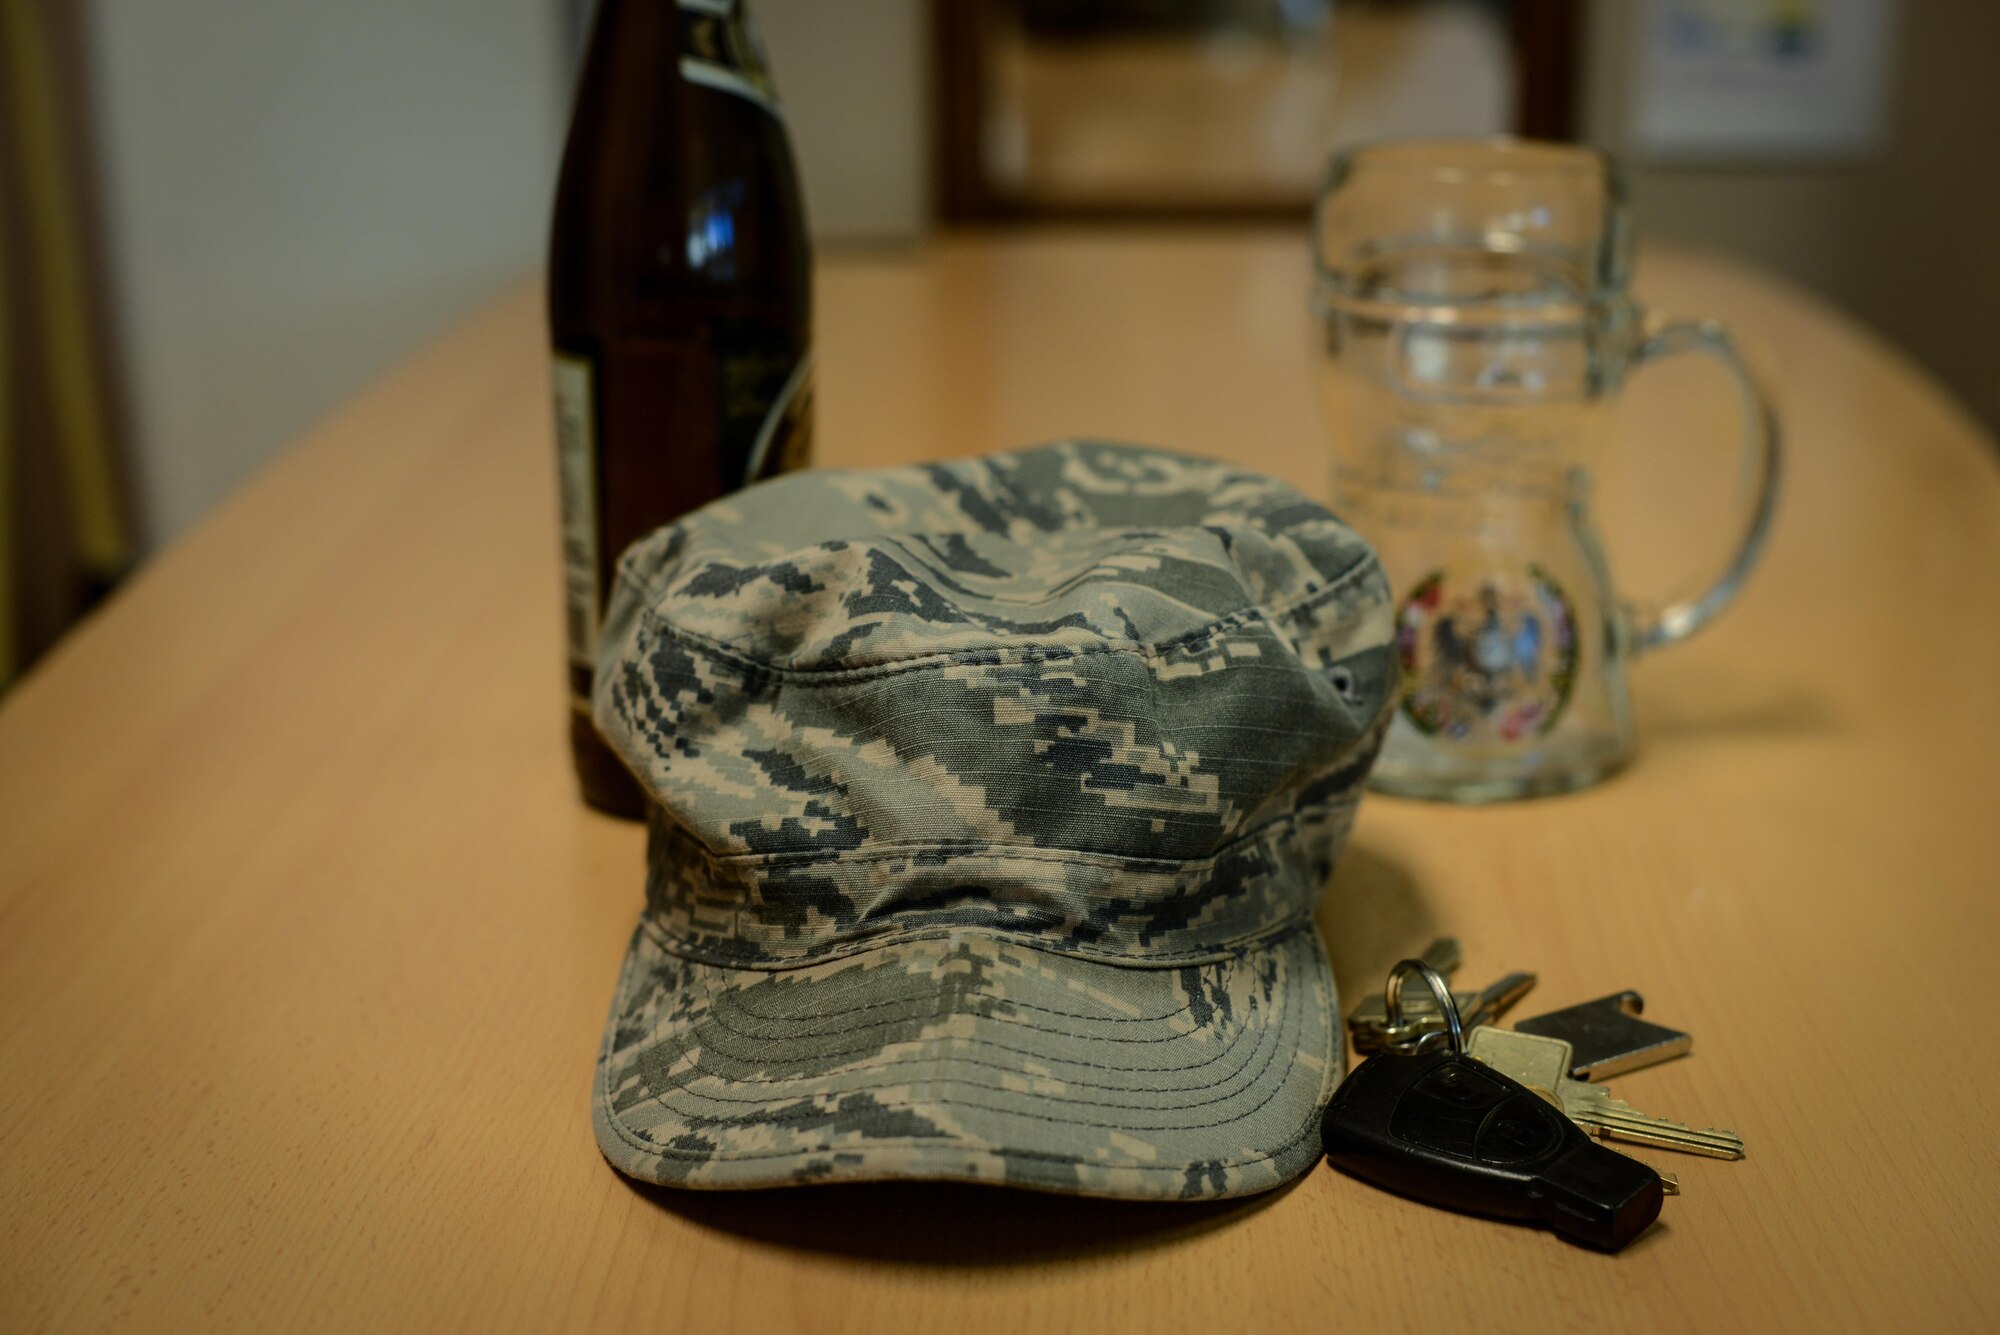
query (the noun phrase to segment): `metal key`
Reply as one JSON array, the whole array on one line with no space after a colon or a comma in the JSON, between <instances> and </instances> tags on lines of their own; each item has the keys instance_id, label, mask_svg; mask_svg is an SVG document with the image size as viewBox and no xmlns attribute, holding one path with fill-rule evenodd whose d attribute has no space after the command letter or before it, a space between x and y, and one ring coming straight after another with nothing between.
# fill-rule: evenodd
<instances>
[{"instance_id":1,"label":"metal key","mask_svg":"<svg viewBox=\"0 0 2000 1335\"><path fill-rule=\"evenodd\" d=\"M1371 1038L1380 1034L1387 1022L1383 994L1379 991L1370 991L1351 1011L1346 1021L1360 1051L1369 1051L1380 1047L1379 1039ZM1461 944L1453 937L1441 937L1432 941L1417 958L1439 974L1448 978L1457 971L1461 962ZM1435 1002L1426 997L1412 996L1405 1005L1408 1013L1421 1012L1435 1017L1437 1013ZM1364 1046L1364 1032L1372 1036Z\"/></svg>"},{"instance_id":2,"label":"metal key","mask_svg":"<svg viewBox=\"0 0 2000 1335\"><path fill-rule=\"evenodd\" d=\"M1379 1051L1416 1052L1444 1030L1444 1021L1435 1001L1424 995L1412 996L1405 1004L1403 1025L1389 1026L1382 995L1373 992L1361 1000L1349 1015L1348 1024L1357 1051L1365 1054ZM1530 973L1512 973L1479 991L1453 992L1453 998L1467 1027L1494 1021L1533 987L1537 979ZM1455 938L1441 938L1433 942L1419 958L1440 974L1449 974L1458 967L1460 952Z\"/></svg>"},{"instance_id":3,"label":"metal key","mask_svg":"<svg viewBox=\"0 0 2000 1335\"><path fill-rule=\"evenodd\" d=\"M1385 1021L1381 996L1374 996L1358 1004L1349 1022L1356 1050L1364 1054L1379 1051L1410 1053L1425 1049L1444 1028L1443 1016L1434 1003L1423 997L1413 997L1406 1005L1404 1023L1392 1026ZM1537 981L1535 974L1511 973L1477 992L1453 992L1453 999L1467 1026L1490 1024L1529 991Z\"/></svg>"},{"instance_id":4,"label":"metal key","mask_svg":"<svg viewBox=\"0 0 2000 1335\"><path fill-rule=\"evenodd\" d=\"M1475 1028L1467 1042L1466 1054L1532 1089L1545 1093L1579 1126L1599 1137L1731 1160L1744 1158L1743 1140L1735 1132L1717 1129L1698 1129L1643 1113L1610 1095L1608 1087L1576 1080L1568 1075L1573 1060L1570 1044L1557 1039L1488 1027Z\"/></svg>"}]
</instances>

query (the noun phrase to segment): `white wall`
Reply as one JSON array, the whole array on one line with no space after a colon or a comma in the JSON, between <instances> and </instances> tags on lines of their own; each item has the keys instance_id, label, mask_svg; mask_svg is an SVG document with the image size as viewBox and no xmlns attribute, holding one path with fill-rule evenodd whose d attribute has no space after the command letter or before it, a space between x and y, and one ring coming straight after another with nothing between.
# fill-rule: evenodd
<instances>
[{"instance_id":1,"label":"white wall","mask_svg":"<svg viewBox=\"0 0 2000 1335\"><path fill-rule=\"evenodd\" d=\"M815 240L838 242L909 241L922 234L930 215L929 27L925 0L751 0L751 10L764 38L793 139Z\"/></svg>"},{"instance_id":2,"label":"white wall","mask_svg":"<svg viewBox=\"0 0 2000 1335\"><path fill-rule=\"evenodd\" d=\"M2000 309L2000 264L1994 264L1994 237L2000 233L2000 181L1992 142L2000 129L2000 80L1994 72L2000 50L2000 5L1990 0L1903 0L1897 7L1885 141L1876 154L1847 163L1651 164L1636 152L1630 121L1640 30L1631 4L1591 5L1584 52L1583 129L1591 141L1626 154L1639 234L1684 242L1745 259L1784 275L1853 311L1937 374L1993 432L2000 435L2000 376L1994 375L1995 312Z\"/></svg>"},{"instance_id":3,"label":"white wall","mask_svg":"<svg viewBox=\"0 0 2000 1335\"><path fill-rule=\"evenodd\" d=\"M566 41L556 0L90 0L94 90L113 274L135 421L135 462L144 530L154 545L176 536L277 449L413 348L540 261L567 105Z\"/></svg>"}]
</instances>

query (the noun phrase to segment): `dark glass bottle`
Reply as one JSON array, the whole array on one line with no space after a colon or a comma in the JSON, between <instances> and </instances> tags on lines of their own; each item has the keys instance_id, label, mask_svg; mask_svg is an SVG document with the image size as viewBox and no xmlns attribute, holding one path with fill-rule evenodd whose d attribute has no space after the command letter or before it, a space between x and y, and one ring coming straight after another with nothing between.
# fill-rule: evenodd
<instances>
[{"instance_id":1,"label":"dark glass bottle","mask_svg":"<svg viewBox=\"0 0 2000 1335\"><path fill-rule=\"evenodd\" d=\"M740 0L599 0L561 171L549 262L549 319L553 351L568 628L572 750L583 797L593 806L629 817L643 814L643 794L590 724L589 704L599 626L617 558L628 544L686 511L759 478L809 462L811 421L810 254L791 147L757 36Z\"/></svg>"}]
</instances>

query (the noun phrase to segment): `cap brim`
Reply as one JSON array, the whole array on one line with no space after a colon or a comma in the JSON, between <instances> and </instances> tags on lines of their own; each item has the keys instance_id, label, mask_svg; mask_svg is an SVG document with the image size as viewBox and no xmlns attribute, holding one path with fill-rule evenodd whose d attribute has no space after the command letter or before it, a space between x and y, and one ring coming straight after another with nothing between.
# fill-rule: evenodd
<instances>
[{"instance_id":1,"label":"cap brim","mask_svg":"<svg viewBox=\"0 0 2000 1335\"><path fill-rule=\"evenodd\" d=\"M642 926L625 961L599 1061L593 1111L599 1143L614 1168L643 1181L697 1188L753 1188L817 1182L910 1179L1001 1183L1060 1192L1129 1198L1188 1199L1244 1195L1274 1187L1304 1171L1319 1157L1318 1116L1341 1072L1332 972L1311 924L1221 962L1174 968L1131 967L1059 955L969 931L909 941L810 966L776 971L717 967L676 956Z\"/></svg>"}]
</instances>

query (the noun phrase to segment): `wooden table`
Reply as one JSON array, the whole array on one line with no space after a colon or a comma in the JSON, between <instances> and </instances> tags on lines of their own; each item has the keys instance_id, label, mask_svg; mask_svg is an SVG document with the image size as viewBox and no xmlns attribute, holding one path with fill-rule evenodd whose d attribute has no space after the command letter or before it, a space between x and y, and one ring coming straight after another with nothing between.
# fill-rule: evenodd
<instances>
[{"instance_id":1,"label":"wooden table","mask_svg":"<svg viewBox=\"0 0 2000 1335\"><path fill-rule=\"evenodd\" d=\"M0 709L0 1328L918 1330L1991 1329L2000 1319L2000 1078L1983 1040L2000 886L2000 477L1993 445L1925 376L1863 330L1793 290L1717 263L1653 254L1641 283L1658 305L1730 318L1775 356L1791 442L1784 506L1765 567L1717 627L1638 673L1643 756L1624 776L1580 796L1468 811L1371 797L1321 917L1344 986L1375 986L1391 961L1447 928L1465 941L1468 975L1539 971L1532 1010L1640 987L1654 1016L1697 1034L1696 1055L1615 1085L1644 1109L1745 1134L1744 1163L1650 1155L1685 1184L1653 1232L1617 1258L1399 1201L1319 1167L1291 1187L1241 1204L1148 1207L942 1187L706 1195L635 1189L601 1162L588 1123L588 1082L615 973L641 902L641 834L576 803L564 753L552 451L536 293L526 284L400 369L267 469L66 642ZM1028 234L823 264L821 459L875 465L1089 432L1216 452L1324 491L1324 453L1310 383L1302 243L1290 234ZM1626 398L1626 476L1605 481L1615 560L1635 584L1670 576L1701 526L1686 517L1725 493L1730 409L1722 378L1693 368L1643 377Z\"/></svg>"}]
</instances>

